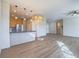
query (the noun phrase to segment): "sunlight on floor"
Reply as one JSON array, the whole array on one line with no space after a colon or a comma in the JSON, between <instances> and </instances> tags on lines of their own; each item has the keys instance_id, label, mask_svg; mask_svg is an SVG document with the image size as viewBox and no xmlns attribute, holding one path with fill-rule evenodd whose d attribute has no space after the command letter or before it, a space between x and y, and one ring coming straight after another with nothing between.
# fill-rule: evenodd
<instances>
[{"instance_id":1,"label":"sunlight on floor","mask_svg":"<svg viewBox=\"0 0 79 59\"><path fill-rule=\"evenodd\" d=\"M57 41L57 43L61 49L64 56L64 57L69 58L76 58L73 54L63 42Z\"/></svg>"},{"instance_id":2,"label":"sunlight on floor","mask_svg":"<svg viewBox=\"0 0 79 59\"><path fill-rule=\"evenodd\" d=\"M43 41L45 39L43 38L38 38L38 40Z\"/></svg>"}]
</instances>

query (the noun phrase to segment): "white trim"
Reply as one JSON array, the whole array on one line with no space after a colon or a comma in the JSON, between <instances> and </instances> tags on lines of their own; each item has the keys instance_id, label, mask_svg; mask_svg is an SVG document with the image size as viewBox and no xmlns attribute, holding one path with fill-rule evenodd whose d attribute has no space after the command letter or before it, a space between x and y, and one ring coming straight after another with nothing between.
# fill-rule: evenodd
<instances>
[{"instance_id":1,"label":"white trim","mask_svg":"<svg viewBox=\"0 0 79 59\"><path fill-rule=\"evenodd\" d=\"M0 55L1 53L1 48L0 50Z\"/></svg>"}]
</instances>

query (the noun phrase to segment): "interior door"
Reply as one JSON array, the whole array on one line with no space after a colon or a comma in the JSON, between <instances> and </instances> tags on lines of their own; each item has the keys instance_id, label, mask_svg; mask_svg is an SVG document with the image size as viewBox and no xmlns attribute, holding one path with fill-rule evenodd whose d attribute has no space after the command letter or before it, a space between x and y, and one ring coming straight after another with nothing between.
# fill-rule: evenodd
<instances>
[{"instance_id":1,"label":"interior door","mask_svg":"<svg viewBox=\"0 0 79 59\"><path fill-rule=\"evenodd\" d=\"M56 23L56 33L59 35L63 35L63 20L58 20Z\"/></svg>"}]
</instances>

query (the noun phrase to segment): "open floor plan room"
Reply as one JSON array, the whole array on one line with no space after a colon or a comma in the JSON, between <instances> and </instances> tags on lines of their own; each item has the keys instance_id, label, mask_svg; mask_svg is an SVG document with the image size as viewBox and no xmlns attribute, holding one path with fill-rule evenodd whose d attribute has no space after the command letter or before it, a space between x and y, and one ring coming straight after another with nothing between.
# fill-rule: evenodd
<instances>
[{"instance_id":1,"label":"open floor plan room","mask_svg":"<svg viewBox=\"0 0 79 59\"><path fill-rule=\"evenodd\" d=\"M79 58L79 0L0 0L0 58Z\"/></svg>"}]
</instances>

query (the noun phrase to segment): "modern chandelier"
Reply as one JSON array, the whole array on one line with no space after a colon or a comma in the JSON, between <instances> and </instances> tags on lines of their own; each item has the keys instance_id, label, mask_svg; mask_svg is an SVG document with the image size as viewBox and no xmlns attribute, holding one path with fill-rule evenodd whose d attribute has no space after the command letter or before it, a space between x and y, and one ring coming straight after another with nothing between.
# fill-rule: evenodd
<instances>
[{"instance_id":1,"label":"modern chandelier","mask_svg":"<svg viewBox=\"0 0 79 59\"><path fill-rule=\"evenodd\" d=\"M13 17L15 17L15 19L18 19L18 15L17 14L19 6L17 5L15 5L13 11L11 12L14 12L10 15ZM27 9L25 8L21 9L23 10L25 17L23 17L24 21L27 17L31 17L30 16L33 11L31 10L27 11Z\"/></svg>"}]
</instances>

